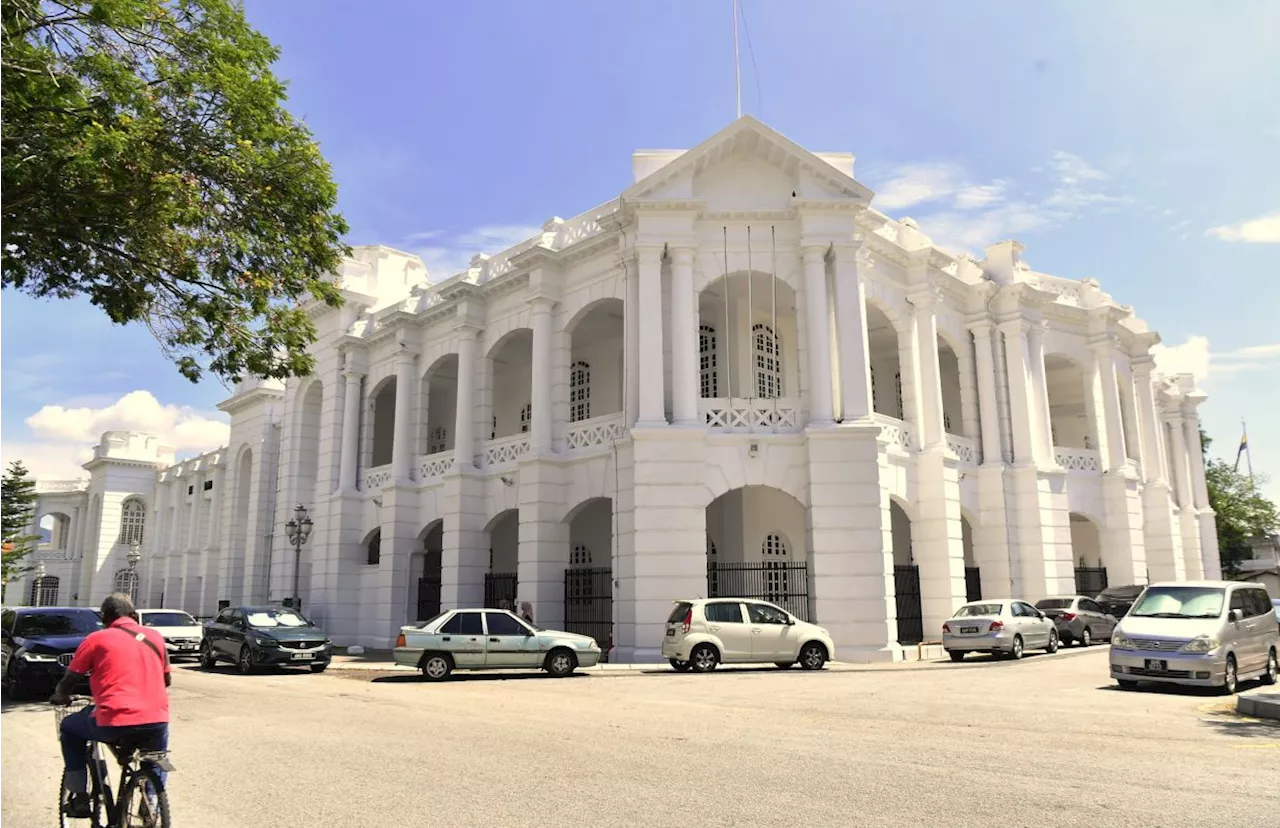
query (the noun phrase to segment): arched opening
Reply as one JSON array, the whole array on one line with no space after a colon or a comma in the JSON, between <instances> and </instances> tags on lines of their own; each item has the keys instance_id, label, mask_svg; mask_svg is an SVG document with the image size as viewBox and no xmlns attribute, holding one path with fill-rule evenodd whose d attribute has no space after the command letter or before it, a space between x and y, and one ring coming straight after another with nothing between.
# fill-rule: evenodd
<instances>
[{"instance_id":1,"label":"arched opening","mask_svg":"<svg viewBox=\"0 0 1280 828\"><path fill-rule=\"evenodd\" d=\"M890 516L895 578L895 591L898 640L900 644L919 644L923 639L923 621L919 566L915 563L912 547L912 521L906 510L895 498L890 501Z\"/></svg>"},{"instance_id":2,"label":"arched opening","mask_svg":"<svg viewBox=\"0 0 1280 828\"><path fill-rule=\"evenodd\" d=\"M1058 354L1045 355L1044 362L1052 440L1054 447L1081 449L1088 451L1095 451L1098 445L1094 425L1092 396L1083 367L1071 358Z\"/></svg>"},{"instance_id":3,"label":"arched opening","mask_svg":"<svg viewBox=\"0 0 1280 828\"><path fill-rule=\"evenodd\" d=\"M387 379L377 387L370 401L369 468L378 468L392 463L394 448L395 413L397 389L395 377Z\"/></svg>"},{"instance_id":4,"label":"arched opening","mask_svg":"<svg viewBox=\"0 0 1280 828\"><path fill-rule=\"evenodd\" d=\"M138 601L140 577L134 568L125 568L117 570L113 582L113 592L122 593L129 596L136 607Z\"/></svg>"},{"instance_id":5,"label":"arched opening","mask_svg":"<svg viewBox=\"0 0 1280 828\"><path fill-rule=\"evenodd\" d=\"M872 405L874 413L900 420L905 420L905 408L898 332L885 312L873 302L867 302L866 307L869 363L872 392Z\"/></svg>"},{"instance_id":6,"label":"arched opening","mask_svg":"<svg viewBox=\"0 0 1280 828\"><path fill-rule=\"evenodd\" d=\"M42 539L40 545L44 549L63 551L68 549L70 542L71 518L61 512L50 512L42 516L38 524Z\"/></svg>"},{"instance_id":7,"label":"arched opening","mask_svg":"<svg viewBox=\"0 0 1280 828\"><path fill-rule=\"evenodd\" d=\"M963 409L960 362L957 353L946 340L939 335L938 340L938 355L942 402L943 426L946 433L959 436L972 437L966 430Z\"/></svg>"},{"instance_id":8,"label":"arched opening","mask_svg":"<svg viewBox=\"0 0 1280 828\"><path fill-rule=\"evenodd\" d=\"M493 379L490 391L493 423L491 439L499 440L527 433L530 427L532 414L531 405L532 335L530 329L517 329L501 339L490 352L488 359L491 367L489 373Z\"/></svg>"},{"instance_id":9,"label":"arched opening","mask_svg":"<svg viewBox=\"0 0 1280 828\"><path fill-rule=\"evenodd\" d=\"M515 610L518 587L518 570L519 514L517 509L508 509L491 520L486 530L489 543L489 564L484 583L484 598L486 607Z\"/></svg>"},{"instance_id":10,"label":"arched opening","mask_svg":"<svg viewBox=\"0 0 1280 828\"><path fill-rule=\"evenodd\" d=\"M1107 571L1103 563L1099 526L1088 517L1074 512L1069 514L1069 520L1072 555L1075 566L1075 580L1077 594L1092 598L1108 586Z\"/></svg>"},{"instance_id":11,"label":"arched opening","mask_svg":"<svg viewBox=\"0 0 1280 828\"><path fill-rule=\"evenodd\" d=\"M139 545L143 543L146 518L146 504L141 498L129 497L121 505L121 522L118 543L125 546Z\"/></svg>"},{"instance_id":12,"label":"arched opening","mask_svg":"<svg viewBox=\"0 0 1280 828\"><path fill-rule=\"evenodd\" d=\"M57 606L59 596L60 580L57 576L36 574L31 581L28 602L31 607Z\"/></svg>"},{"instance_id":13,"label":"arched opening","mask_svg":"<svg viewBox=\"0 0 1280 828\"><path fill-rule=\"evenodd\" d=\"M568 422L573 423L622 413L623 375L615 369L624 348L623 328L624 306L621 300L609 297L592 304L572 322L569 329L571 348L568 382L569 390Z\"/></svg>"},{"instance_id":14,"label":"arched opening","mask_svg":"<svg viewBox=\"0 0 1280 828\"><path fill-rule=\"evenodd\" d=\"M965 573L966 601L976 601L982 599L981 576L981 571L976 562L974 554L973 531L972 522L967 514L962 511L961 518L961 531Z\"/></svg>"},{"instance_id":15,"label":"arched opening","mask_svg":"<svg viewBox=\"0 0 1280 828\"><path fill-rule=\"evenodd\" d=\"M706 507L707 588L709 597L740 597L769 601L804 619L810 616L804 506L791 495L779 489L752 485L725 492Z\"/></svg>"},{"instance_id":16,"label":"arched opening","mask_svg":"<svg viewBox=\"0 0 1280 828\"><path fill-rule=\"evenodd\" d=\"M612 592L613 506L611 498L595 498L579 505L565 518L569 525L570 556L565 575L565 630L591 637L606 648L612 635Z\"/></svg>"},{"instance_id":17,"label":"arched opening","mask_svg":"<svg viewBox=\"0 0 1280 828\"><path fill-rule=\"evenodd\" d=\"M434 455L454 451L457 410L458 359L456 354L448 354L435 362L427 371L422 380L422 387L425 398L420 409L426 413L423 421L421 454Z\"/></svg>"},{"instance_id":18,"label":"arched opening","mask_svg":"<svg viewBox=\"0 0 1280 828\"><path fill-rule=\"evenodd\" d=\"M323 405L323 383L317 379L311 381L299 401L296 421L298 433L297 446L297 501L313 506L322 489L319 477L319 466L321 427L321 417Z\"/></svg>"},{"instance_id":19,"label":"arched opening","mask_svg":"<svg viewBox=\"0 0 1280 828\"><path fill-rule=\"evenodd\" d=\"M432 618L441 612L442 560L443 544L443 520L437 519L424 528L419 536L422 546L422 551L412 563L417 580L416 607L416 621L424 621Z\"/></svg>"},{"instance_id":20,"label":"arched opening","mask_svg":"<svg viewBox=\"0 0 1280 828\"><path fill-rule=\"evenodd\" d=\"M371 566L379 566L381 559L381 532L380 528L375 528L366 537L363 543L365 555L365 564Z\"/></svg>"}]
</instances>

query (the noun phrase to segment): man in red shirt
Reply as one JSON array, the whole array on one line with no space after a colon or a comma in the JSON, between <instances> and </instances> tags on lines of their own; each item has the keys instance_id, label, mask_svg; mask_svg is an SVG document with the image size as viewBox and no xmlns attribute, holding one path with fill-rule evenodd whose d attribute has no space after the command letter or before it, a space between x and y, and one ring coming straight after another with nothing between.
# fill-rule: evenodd
<instances>
[{"instance_id":1,"label":"man in red shirt","mask_svg":"<svg viewBox=\"0 0 1280 828\"><path fill-rule=\"evenodd\" d=\"M167 750L169 713L167 688L172 680L163 637L155 630L141 626L129 596L118 593L108 596L100 607L105 628L90 634L79 647L49 702L68 705L72 688L87 674L95 705L65 717L60 728L68 795L63 811L72 818L90 818L91 812L88 791L87 761L89 740L112 744L126 738L146 750Z\"/></svg>"}]
</instances>

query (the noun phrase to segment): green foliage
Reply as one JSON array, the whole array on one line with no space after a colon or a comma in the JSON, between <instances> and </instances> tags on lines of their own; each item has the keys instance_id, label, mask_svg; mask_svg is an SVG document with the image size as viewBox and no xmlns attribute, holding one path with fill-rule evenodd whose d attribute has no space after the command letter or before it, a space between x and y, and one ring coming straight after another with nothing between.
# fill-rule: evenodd
<instances>
[{"instance_id":1,"label":"green foliage","mask_svg":"<svg viewBox=\"0 0 1280 828\"><path fill-rule=\"evenodd\" d=\"M1249 539L1274 533L1280 529L1280 515L1275 504L1258 493L1257 484L1267 482L1264 477L1256 475L1253 480L1234 470L1232 464L1218 459L1210 459L1206 464L1206 478L1210 506L1215 512L1221 565L1224 572L1233 574L1239 570L1239 561L1250 554Z\"/></svg>"},{"instance_id":2,"label":"green foliage","mask_svg":"<svg viewBox=\"0 0 1280 828\"><path fill-rule=\"evenodd\" d=\"M3 551L0 555L3 581L7 582L10 578L23 573L28 569L24 562L25 557L36 548L40 536L26 534L32 520L36 506L35 482L28 477L29 473L21 461L12 461L0 480L0 531L2 535Z\"/></svg>"},{"instance_id":3,"label":"green foliage","mask_svg":"<svg viewBox=\"0 0 1280 828\"><path fill-rule=\"evenodd\" d=\"M348 226L335 211L337 188L310 132L282 108L286 87L270 72L279 50L247 24L242 12L228 0L2 0L3 217L2 246L3 284L36 297L85 297L116 323L145 322L183 375L195 383L206 369L233 382L247 375L279 378L310 373L314 364L306 349L317 334L300 303L315 299L336 307L342 299L330 276L347 250L341 239Z\"/></svg>"}]
</instances>

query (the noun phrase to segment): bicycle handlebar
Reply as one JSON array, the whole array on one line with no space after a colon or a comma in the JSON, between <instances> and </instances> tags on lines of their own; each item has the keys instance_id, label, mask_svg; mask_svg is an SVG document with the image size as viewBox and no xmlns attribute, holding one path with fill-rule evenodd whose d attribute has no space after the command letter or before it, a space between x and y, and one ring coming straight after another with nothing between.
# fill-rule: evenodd
<instances>
[{"instance_id":1,"label":"bicycle handlebar","mask_svg":"<svg viewBox=\"0 0 1280 828\"><path fill-rule=\"evenodd\" d=\"M68 702L64 705L59 705L51 701L49 703L58 706L69 706L74 704L88 702L92 704L93 700L92 696L75 695L68 697Z\"/></svg>"}]
</instances>

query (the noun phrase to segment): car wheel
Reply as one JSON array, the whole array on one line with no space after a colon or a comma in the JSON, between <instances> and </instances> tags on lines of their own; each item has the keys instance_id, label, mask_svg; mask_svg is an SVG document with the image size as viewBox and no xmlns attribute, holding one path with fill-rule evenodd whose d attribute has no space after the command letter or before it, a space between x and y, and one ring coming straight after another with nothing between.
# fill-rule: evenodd
<instances>
[{"instance_id":1,"label":"car wheel","mask_svg":"<svg viewBox=\"0 0 1280 828\"><path fill-rule=\"evenodd\" d=\"M241 647L237 661L237 668L240 674L245 675L251 674L254 668L251 649L247 644Z\"/></svg>"},{"instance_id":2,"label":"car wheel","mask_svg":"<svg viewBox=\"0 0 1280 828\"><path fill-rule=\"evenodd\" d=\"M825 647L821 643L815 642L809 642L801 648L799 660L803 670L821 670L824 666L827 660L827 652Z\"/></svg>"},{"instance_id":3,"label":"car wheel","mask_svg":"<svg viewBox=\"0 0 1280 828\"><path fill-rule=\"evenodd\" d=\"M775 662L775 666L780 669L784 670L789 669L794 666L795 662L785 661L778 661L780 662Z\"/></svg>"},{"instance_id":4,"label":"car wheel","mask_svg":"<svg viewBox=\"0 0 1280 828\"><path fill-rule=\"evenodd\" d=\"M207 670L216 668L217 660L210 645L206 643L202 646L199 658L199 663L202 668Z\"/></svg>"},{"instance_id":5,"label":"car wheel","mask_svg":"<svg viewBox=\"0 0 1280 828\"><path fill-rule=\"evenodd\" d=\"M1119 679L1118 682L1119 687L1123 690L1129 691L1138 689L1138 682L1133 680Z\"/></svg>"},{"instance_id":6,"label":"car wheel","mask_svg":"<svg viewBox=\"0 0 1280 828\"><path fill-rule=\"evenodd\" d=\"M1276 649L1272 648L1269 653L1267 667L1262 677L1263 684L1274 685L1280 680L1280 664L1278 664L1278 658Z\"/></svg>"},{"instance_id":7,"label":"car wheel","mask_svg":"<svg viewBox=\"0 0 1280 828\"><path fill-rule=\"evenodd\" d=\"M715 647L708 644L700 644L693 649L690 656L690 661L693 671L701 673L709 672L715 669L719 662L719 655Z\"/></svg>"},{"instance_id":8,"label":"car wheel","mask_svg":"<svg viewBox=\"0 0 1280 828\"><path fill-rule=\"evenodd\" d=\"M948 654L952 662L961 662L964 660L966 653L962 651L948 651Z\"/></svg>"},{"instance_id":9,"label":"car wheel","mask_svg":"<svg viewBox=\"0 0 1280 828\"><path fill-rule=\"evenodd\" d=\"M1086 626L1083 630L1079 639L1079 645L1083 647L1088 647L1092 645L1091 630Z\"/></svg>"},{"instance_id":10,"label":"car wheel","mask_svg":"<svg viewBox=\"0 0 1280 828\"><path fill-rule=\"evenodd\" d=\"M1220 688L1224 695L1234 695L1237 689L1238 683L1238 673L1236 660L1234 655L1229 654L1226 660L1223 683Z\"/></svg>"},{"instance_id":11,"label":"car wheel","mask_svg":"<svg viewBox=\"0 0 1280 828\"><path fill-rule=\"evenodd\" d=\"M1009 654L1012 659L1019 660L1023 658L1024 650L1024 643L1022 637L1019 635L1015 635Z\"/></svg>"},{"instance_id":12,"label":"car wheel","mask_svg":"<svg viewBox=\"0 0 1280 828\"><path fill-rule=\"evenodd\" d=\"M1059 648L1059 639L1056 631L1050 633L1049 641L1046 650L1047 653L1052 654L1057 652Z\"/></svg>"},{"instance_id":13,"label":"car wheel","mask_svg":"<svg viewBox=\"0 0 1280 828\"><path fill-rule=\"evenodd\" d=\"M554 677L560 678L568 676L573 673L577 665L576 659L573 653L568 649L560 648L551 651L547 657L544 667L547 673Z\"/></svg>"},{"instance_id":14,"label":"car wheel","mask_svg":"<svg viewBox=\"0 0 1280 828\"><path fill-rule=\"evenodd\" d=\"M691 664L689 661L681 660L674 658L670 658L669 662L672 668L680 672L685 672L691 669Z\"/></svg>"},{"instance_id":15,"label":"car wheel","mask_svg":"<svg viewBox=\"0 0 1280 828\"><path fill-rule=\"evenodd\" d=\"M310 671L314 674L318 674L322 673L326 670L329 665L327 664L309 664Z\"/></svg>"},{"instance_id":16,"label":"car wheel","mask_svg":"<svg viewBox=\"0 0 1280 828\"><path fill-rule=\"evenodd\" d=\"M452 672L453 664L447 656L437 653L426 656L420 664L420 668L425 678L430 681L441 681L447 678Z\"/></svg>"}]
</instances>

